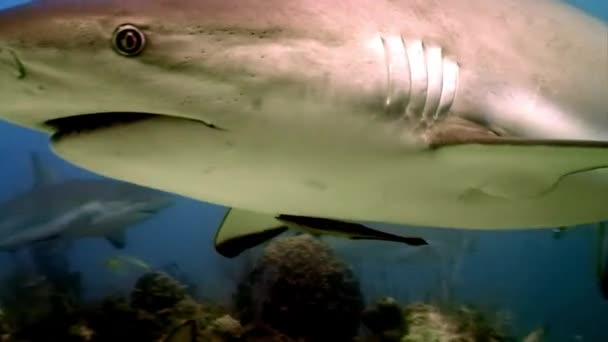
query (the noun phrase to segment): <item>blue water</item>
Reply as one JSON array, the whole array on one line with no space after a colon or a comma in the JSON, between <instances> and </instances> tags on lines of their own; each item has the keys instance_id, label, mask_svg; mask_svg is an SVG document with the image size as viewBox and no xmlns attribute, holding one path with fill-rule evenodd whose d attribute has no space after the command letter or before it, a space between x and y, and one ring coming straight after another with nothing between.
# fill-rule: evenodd
<instances>
[{"instance_id":1,"label":"blue water","mask_svg":"<svg viewBox=\"0 0 608 342\"><path fill-rule=\"evenodd\" d=\"M361 280L367 299L371 300L378 296L391 295L403 301L421 299L435 291L448 272L458 266L449 283L450 298L457 301L478 303L496 310L506 310L512 314L516 332L521 335L543 324L550 326L550 341L575 341L573 335L580 335L587 341L608 341L608 302L601 297L597 289L594 259L594 227L580 227L566 232L561 240L554 239L550 230L509 232L483 232L424 230L419 234L446 245L444 258L427 257L386 244L359 242L336 242L338 252L351 261ZM221 301L228 301L234 282L234 270L238 268L238 261L229 261L217 255L212 246L212 239L224 212L224 208L179 197L177 205L162 212L153 220L129 229L127 247L119 253L137 256L151 265L162 265L173 261L199 286L199 295ZM8 200L18 193L27 190L32 181L28 152L37 151L66 177L99 177L61 161L49 152L47 136L0 122L0 201ZM91 238L77 241L70 250L71 269L82 271L88 300L100 298L115 290L126 289L134 279L129 276L121 275L103 266L103 262L117 251L104 240ZM608 0L571 0L572 3L608 21ZM0 252L0 280L11 273L15 266L12 256ZM0 0L0 9L25 1ZM470 248L461 248L460 244L466 239L472 244ZM349 251L349 243L358 245L351 248L366 252ZM382 227L392 231L396 227ZM412 234L419 232L411 227Z\"/></svg>"}]
</instances>

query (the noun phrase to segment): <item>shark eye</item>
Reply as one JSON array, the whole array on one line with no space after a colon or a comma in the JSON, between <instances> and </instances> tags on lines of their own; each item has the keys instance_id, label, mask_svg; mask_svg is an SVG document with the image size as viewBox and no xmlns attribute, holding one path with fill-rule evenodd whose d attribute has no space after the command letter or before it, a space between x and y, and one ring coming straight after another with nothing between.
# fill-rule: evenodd
<instances>
[{"instance_id":1,"label":"shark eye","mask_svg":"<svg viewBox=\"0 0 608 342\"><path fill-rule=\"evenodd\" d=\"M112 44L115 51L124 56L130 57L139 55L144 49L146 45L146 38L144 33L140 29L133 25L129 24L123 24L116 28L112 37Z\"/></svg>"}]
</instances>

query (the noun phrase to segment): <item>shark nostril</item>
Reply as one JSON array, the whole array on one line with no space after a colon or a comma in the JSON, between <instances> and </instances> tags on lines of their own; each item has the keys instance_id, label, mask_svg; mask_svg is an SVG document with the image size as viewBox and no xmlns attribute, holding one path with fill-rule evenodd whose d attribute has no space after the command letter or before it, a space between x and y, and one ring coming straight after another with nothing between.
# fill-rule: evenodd
<instances>
[{"instance_id":1,"label":"shark nostril","mask_svg":"<svg viewBox=\"0 0 608 342\"><path fill-rule=\"evenodd\" d=\"M24 65L21 61L16 53L12 49L4 48L0 47L0 67L7 67L11 69L14 76L19 79L24 79L27 74L26 69Z\"/></svg>"}]
</instances>

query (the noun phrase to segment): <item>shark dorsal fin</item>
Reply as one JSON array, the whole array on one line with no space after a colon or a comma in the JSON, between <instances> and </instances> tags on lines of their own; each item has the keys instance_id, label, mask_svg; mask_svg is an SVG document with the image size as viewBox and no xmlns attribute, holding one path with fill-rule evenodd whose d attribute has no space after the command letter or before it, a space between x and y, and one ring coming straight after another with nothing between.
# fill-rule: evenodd
<instances>
[{"instance_id":1,"label":"shark dorsal fin","mask_svg":"<svg viewBox=\"0 0 608 342\"><path fill-rule=\"evenodd\" d=\"M33 173L33 187L39 187L55 183L58 179L58 177L54 170L47 166L43 163L39 152L30 152L30 157L32 165Z\"/></svg>"}]
</instances>

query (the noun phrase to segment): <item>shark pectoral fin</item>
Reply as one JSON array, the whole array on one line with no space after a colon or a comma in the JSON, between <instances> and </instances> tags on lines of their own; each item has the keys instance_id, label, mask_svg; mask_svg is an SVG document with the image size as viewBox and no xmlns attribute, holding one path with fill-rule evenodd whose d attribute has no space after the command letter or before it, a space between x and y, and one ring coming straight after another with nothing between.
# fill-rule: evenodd
<instances>
[{"instance_id":1,"label":"shark pectoral fin","mask_svg":"<svg viewBox=\"0 0 608 342\"><path fill-rule=\"evenodd\" d=\"M428 244L424 239L417 237L405 237L384 232L374 229L358 223L323 218L287 215L280 215L276 218L291 227L303 230L312 234L328 234L338 236L342 236L350 239L361 240L377 240L398 242L413 246L419 246Z\"/></svg>"},{"instance_id":2,"label":"shark pectoral fin","mask_svg":"<svg viewBox=\"0 0 608 342\"><path fill-rule=\"evenodd\" d=\"M392 234L373 229L360 224L337 220L321 218L289 215L282 214L277 216L232 208L227 212L215 237L215 248L218 253L229 258L236 257L244 251L261 244L279 235L292 228L316 235L326 234L345 237L351 239L379 240L397 242L413 246L428 245L424 239L416 237L405 237Z\"/></svg>"},{"instance_id":3,"label":"shark pectoral fin","mask_svg":"<svg viewBox=\"0 0 608 342\"><path fill-rule=\"evenodd\" d=\"M278 220L272 215L260 213L234 208L229 208L215 236L215 248L218 253L225 257L232 258L237 256L246 250L261 244L281 234L288 230L287 226Z\"/></svg>"},{"instance_id":4,"label":"shark pectoral fin","mask_svg":"<svg viewBox=\"0 0 608 342\"><path fill-rule=\"evenodd\" d=\"M545 195L557 188L561 181L574 174L601 169L608 168L608 142L598 141L544 139L532 139L500 136L473 123L464 121L440 125L428 132L426 137L434 158L438 158L448 165L462 166L461 170L467 170L467 174L460 178L468 179L469 194L482 193L493 197L513 199L533 198Z\"/></svg>"},{"instance_id":5,"label":"shark pectoral fin","mask_svg":"<svg viewBox=\"0 0 608 342\"><path fill-rule=\"evenodd\" d=\"M116 248L119 249L123 249L126 245L126 235L125 231L121 230L122 231L116 231L109 234L104 237Z\"/></svg>"},{"instance_id":6,"label":"shark pectoral fin","mask_svg":"<svg viewBox=\"0 0 608 342\"><path fill-rule=\"evenodd\" d=\"M502 138L497 133L475 122L457 117L448 117L443 121L431 127L424 135L425 140L431 148L437 148L450 145L476 143L474 142L494 140Z\"/></svg>"}]
</instances>

